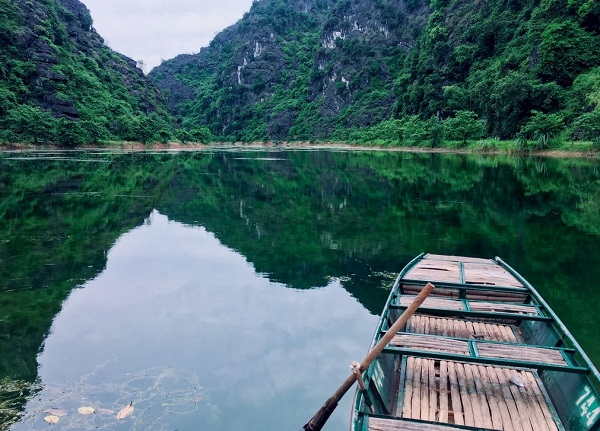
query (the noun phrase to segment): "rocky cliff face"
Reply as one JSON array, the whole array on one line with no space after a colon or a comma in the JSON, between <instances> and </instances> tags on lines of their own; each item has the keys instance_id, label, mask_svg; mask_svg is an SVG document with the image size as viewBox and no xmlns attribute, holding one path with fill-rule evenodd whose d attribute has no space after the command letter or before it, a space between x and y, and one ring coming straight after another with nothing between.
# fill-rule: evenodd
<instances>
[{"instance_id":1,"label":"rocky cliff face","mask_svg":"<svg viewBox=\"0 0 600 431\"><path fill-rule=\"evenodd\" d=\"M442 139L441 121L455 118L461 112L480 124L481 133L504 139L535 139L562 134L577 139L600 140L596 125L600 115L597 82L600 75L600 3L580 0L257 0L243 19L217 36L210 46L191 56L182 56L166 62L151 73L151 78L169 94L169 107L181 117L184 126L206 125L221 138L250 141L260 139L347 139L427 142L432 145Z\"/></svg>"},{"instance_id":2,"label":"rocky cliff face","mask_svg":"<svg viewBox=\"0 0 600 431\"><path fill-rule=\"evenodd\" d=\"M0 7L4 15L0 19L3 37L2 60L13 69L4 75L0 74L0 83L8 106L29 103L51 111L55 116L78 120L82 115L82 111L89 111L88 119L102 115L110 118L111 104L113 112L119 111L118 105L125 104L128 111L145 113L159 111L166 112L158 91L148 80L133 60L109 49L100 35L95 31L90 13L86 6L77 0L0 0ZM104 112L98 111L98 106L104 106Z\"/></svg>"},{"instance_id":3,"label":"rocky cliff face","mask_svg":"<svg viewBox=\"0 0 600 431\"><path fill-rule=\"evenodd\" d=\"M329 136L338 127L362 126L380 122L389 116L393 106L392 86L396 66L408 48L412 46L424 25L429 11L426 1L384 0L261 0L255 1L250 11L236 24L217 35L210 45L195 55L180 56L166 62L152 71L149 76L168 94L168 107L183 118L184 125L207 125L218 135L235 139L309 139Z\"/></svg>"}]
</instances>

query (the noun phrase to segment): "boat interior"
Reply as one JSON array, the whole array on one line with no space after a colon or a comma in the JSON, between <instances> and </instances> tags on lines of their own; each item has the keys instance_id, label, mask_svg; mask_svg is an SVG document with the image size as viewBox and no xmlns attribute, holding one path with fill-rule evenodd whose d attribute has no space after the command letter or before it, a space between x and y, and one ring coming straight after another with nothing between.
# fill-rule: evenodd
<instances>
[{"instance_id":1,"label":"boat interior","mask_svg":"<svg viewBox=\"0 0 600 431\"><path fill-rule=\"evenodd\" d=\"M481 259L451 256L425 255L399 277L378 330L380 337L410 304L428 281L437 287L366 372L368 405L363 401L359 409L358 429L377 431L392 430L448 431L455 429L526 431L564 430L591 431L600 427L600 405L598 401L597 372L547 305L524 279L501 260Z\"/></svg>"}]
</instances>

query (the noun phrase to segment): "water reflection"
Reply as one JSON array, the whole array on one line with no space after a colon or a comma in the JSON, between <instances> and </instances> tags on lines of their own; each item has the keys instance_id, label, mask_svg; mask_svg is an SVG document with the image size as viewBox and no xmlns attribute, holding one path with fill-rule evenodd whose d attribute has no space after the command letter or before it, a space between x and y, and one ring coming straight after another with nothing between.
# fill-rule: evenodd
<instances>
[{"instance_id":1,"label":"water reflection","mask_svg":"<svg viewBox=\"0 0 600 431\"><path fill-rule=\"evenodd\" d=\"M345 377L347 362L364 354L365 345L354 339L368 340L376 320L334 280L325 289L309 291L290 290L257 274L244 257L224 246L207 230L172 222L155 210L144 225L122 236L108 254L106 269L95 279L72 291L56 318L38 358L41 390L27 405L27 414L12 430L29 429L43 426L43 409L60 408L69 412L61 421L66 428L75 425L79 429L184 429L229 430L242 429L251 422L265 429L300 426L309 414L307 407L323 397L323 387L332 388ZM130 421L117 422L115 412L132 400L136 409ZM98 411L113 411L90 420L76 413L76 408L88 404ZM332 423L333 430L344 425L349 408L346 404Z\"/></svg>"},{"instance_id":2,"label":"water reflection","mask_svg":"<svg viewBox=\"0 0 600 431\"><path fill-rule=\"evenodd\" d=\"M14 429L43 425L39 412L61 393L71 411L85 400L112 411L132 400L141 405L134 418L144 425L168 415L165 424L193 428L235 429L257 422L265 429L298 428L346 376L347 364L363 355L392 277L410 259L422 251L492 257L499 254L538 288L598 365L600 348L595 332L600 322L595 309L595 282L600 276L600 176L596 161L521 159L365 152L257 152L213 151L204 153L59 153L50 155L67 159L16 160L13 153L0 158L0 406L10 404L11 411L25 414ZM181 401L175 414L172 405L149 407L159 394L170 393ZM329 429L346 429L348 408L341 406ZM137 398L126 400L127 381L137 381ZM114 426L112 418L97 416L93 426ZM92 165L79 161L93 158L105 162ZM162 380L153 396L147 389ZM6 416L0 428L15 420ZM150 383L141 385L145 372Z\"/></svg>"}]
</instances>

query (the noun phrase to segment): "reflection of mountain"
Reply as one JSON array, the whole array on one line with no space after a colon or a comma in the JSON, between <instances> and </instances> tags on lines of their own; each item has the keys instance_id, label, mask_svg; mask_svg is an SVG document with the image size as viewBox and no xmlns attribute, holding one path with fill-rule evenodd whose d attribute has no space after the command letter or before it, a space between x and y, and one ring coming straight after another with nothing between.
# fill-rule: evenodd
<instances>
[{"instance_id":1,"label":"reflection of mountain","mask_svg":"<svg viewBox=\"0 0 600 431\"><path fill-rule=\"evenodd\" d=\"M587 298L600 272L597 252L599 173L587 162L550 160L543 162L406 154L307 152L276 153L271 160L241 160L238 153L213 153L101 156L110 163L84 164L49 161L19 161L0 159L0 287L2 298L0 305L0 377L36 378L36 355L64 298L76 287L104 269L106 252L122 233L142 223L154 207L170 218L191 225L203 225L224 244L242 253L260 273L296 289L327 285L329 277L344 277L343 286L373 313L378 313L387 292L381 288L387 273L398 271L408 260L421 251L488 256L501 255L539 287L595 359L600 357L600 348L593 344L591 331L598 323ZM556 286L573 286L568 291Z\"/></svg>"}]
</instances>

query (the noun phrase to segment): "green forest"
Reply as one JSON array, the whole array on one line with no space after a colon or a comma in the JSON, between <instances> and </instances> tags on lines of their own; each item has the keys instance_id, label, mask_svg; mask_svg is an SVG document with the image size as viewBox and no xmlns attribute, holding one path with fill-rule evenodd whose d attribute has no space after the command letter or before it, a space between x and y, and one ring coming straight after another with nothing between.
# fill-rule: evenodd
<instances>
[{"instance_id":1,"label":"green forest","mask_svg":"<svg viewBox=\"0 0 600 431\"><path fill-rule=\"evenodd\" d=\"M301 4L290 0L257 0L239 22L217 34L211 44L193 55L182 55L166 61L145 76L137 62L109 48L93 27L93 18L83 3L54 0L0 0L0 143L56 144L69 147L118 141L173 142L339 141L369 145L476 147L485 150L600 149L600 4L593 0L490 0L482 3L459 0L312 0Z\"/></svg>"}]
</instances>

